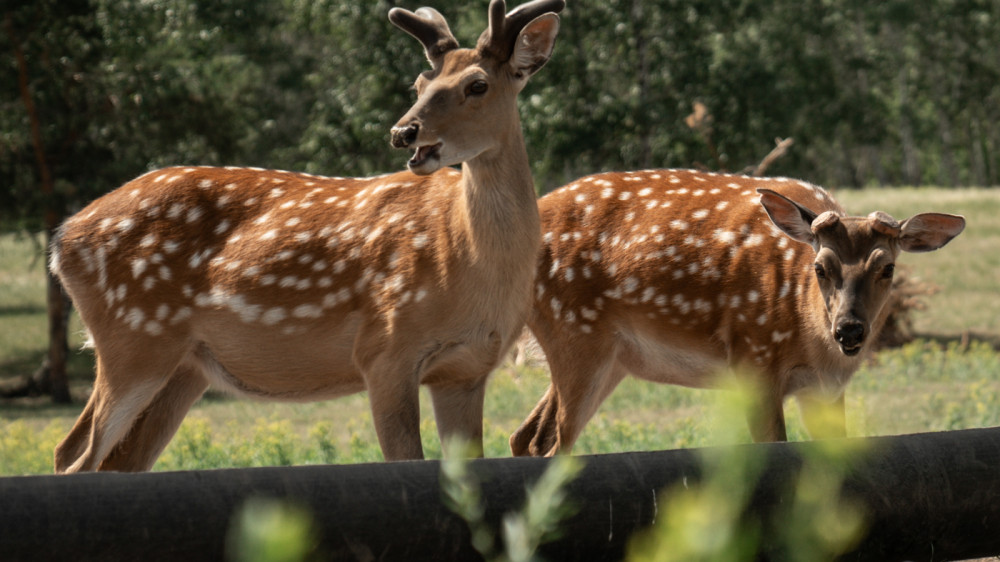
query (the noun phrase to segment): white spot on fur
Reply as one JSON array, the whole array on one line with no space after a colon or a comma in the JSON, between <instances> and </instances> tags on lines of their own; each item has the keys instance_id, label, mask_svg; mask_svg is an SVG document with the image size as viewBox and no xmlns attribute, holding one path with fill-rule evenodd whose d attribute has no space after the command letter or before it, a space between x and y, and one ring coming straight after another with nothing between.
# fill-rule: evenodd
<instances>
[{"instance_id":1,"label":"white spot on fur","mask_svg":"<svg viewBox=\"0 0 1000 562\"><path fill-rule=\"evenodd\" d=\"M712 235L720 242L728 245L734 243L736 239L736 235L734 232L721 230L716 230Z\"/></svg>"},{"instance_id":2,"label":"white spot on fur","mask_svg":"<svg viewBox=\"0 0 1000 562\"><path fill-rule=\"evenodd\" d=\"M261 316L261 321L264 325L271 326L279 323L287 318L287 314L284 308L280 307L273 307L264 312Z\"/></svg>"},{"instance_id":3,"label":"white spot on fur","mask_svg":"<svg viewBox=\"0 0 1000 562\"><path fill-rule=\"evenodd\" d=\"M148 261L144 258L137 258L132 261L131 266L132 273L134 278L138 278L146 269Z\"/></svg>"},{"instance_id":4,"label":"white spot on fur","mask_svg":"<svg viewBox=\"0 0 1000 562\"><path fill-rule=\"evenodd\" d=\"M320 318L322 315L322 308L318 306L310 304L304 304L296 307L292 310L292 315L297 318Z\"/></svg>"},{"instance_id":5,"label":"white spot on fur","mask_svg":"<svg viewBox=\"0 0 1000 562\"><path fill-rule=\"evenodd\" d=\"M638 287L638 279L630 276L624 280L623 285L624 293L629 294L635 291Z\"/></svg>"},{"instance_id":6,"label":"white spot on fur","mask_svg":"<svg viewBox=\"0 0 1000 562\"><path fill-rule=\"evenodd\" d=\"M555 297L552 297L550 301L550 306L553 312L554 317L558 320L560 317L560 313L562 306L561 302Z\"/></svg>"},{"instance_id":7,"label":"white spot on fur","mask_svg":"<svg viewBox=\"0 0 1000 562\"><path fill-rule=\"evenodd\" d=\"M144 312L136 307L128 311L125 317L125 322L129 325L132 330L138 330L144 319Z\"/></svg>"}]
</instances>

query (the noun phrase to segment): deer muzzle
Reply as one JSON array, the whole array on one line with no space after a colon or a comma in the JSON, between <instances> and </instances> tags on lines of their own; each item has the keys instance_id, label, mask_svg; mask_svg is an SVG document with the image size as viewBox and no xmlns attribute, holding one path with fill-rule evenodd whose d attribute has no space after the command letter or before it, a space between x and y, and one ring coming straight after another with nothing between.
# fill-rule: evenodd
<instances>
[{"instance_id":1,"label":"deer muzzle","mask_svg":"<svg viewBox=\"0 0 1000 562\"><path fill-rule=\"evenodd\" d=\"M396 126L391 129L391 143L394 148L408 148L415 142L419 133L419 124L415 123L410 123L404 126Z\"/></svg>"},{"instance_id":2,"label":"deer muzzle","mask_svg":"<svg viewBox=\"0 0 1000 562\"><path fill-rule=\"evenodd\" d=\"M834 334L836 340L840 346L843 353L848 356L852 356L857 355L860 351L866 335L865 325L861 322L856 320L844 320L836 326Z\"/></svg>"}]
</instances>

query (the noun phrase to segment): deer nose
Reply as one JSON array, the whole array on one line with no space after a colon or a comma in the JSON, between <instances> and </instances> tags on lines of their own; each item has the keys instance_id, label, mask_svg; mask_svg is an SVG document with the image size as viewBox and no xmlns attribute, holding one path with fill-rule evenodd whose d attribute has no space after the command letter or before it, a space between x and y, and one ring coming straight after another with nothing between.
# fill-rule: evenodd
<instances>
[{"instance_id":1,"label":"deer nose","mask_svg":"<svg viewBox=\"0 0 1000 562\"><path fill-rule=\"evenodd\" d=\"M410 146L416 141L419 130L419 124L415 123L412 123L406 126L396 126L391 129L391 143L394 148L405 148Z\"/></svg>"},{"instance_id":2,"label":"deer nose","mask_svg":"<svg viewBox=\"0 0 1000 562\"><path fill-rule=\"evenodd\" d=\"M843 348L854 348L860 345L864 339L865 335L865 327L863 323L856 321L845 321L837 326L835 333L836 340Z\"/></svg>"}]
</instances>

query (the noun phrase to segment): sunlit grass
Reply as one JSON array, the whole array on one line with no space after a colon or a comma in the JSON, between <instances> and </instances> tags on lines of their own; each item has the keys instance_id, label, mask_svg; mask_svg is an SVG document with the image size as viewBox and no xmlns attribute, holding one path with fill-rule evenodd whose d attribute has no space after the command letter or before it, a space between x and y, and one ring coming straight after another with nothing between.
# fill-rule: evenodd
<instances>
[{"instance_id":1,"label":"sunlit grass","mask_svg":"<svg viewBox=\"0 0 1000 562\"><path fill-rule=\"evenodd\" d=\"M364 394L331 401L306 404L267 403L216 397L204 400L195 406L155 467L156 471L247 466L374 462L382 459ZM1000 426L1000 355L988 345L976 342L966 348L920 341L884 352L858 372L847 392L848 434L854 437ZM688 389L627 379L604 405L583 432L574 452L584 454L697 447L751 441L743 420L727 422L731 427L719 427L710 412L726 396L726 391ZM0 409L0 475L49 473L54 446L71 427L81 405L39 416L30 409ZM508 365L495 374L488 389L484 433L486 456L509 457L508 438L549 383L542 368L519 369ZM426 456L441 459L441 450L428 398L424 392L421 432ZM785 405L791 440L807 440L793 400ZM629 397L642 395L643 400L632 402Z\"/></svg>"}]
</instances>

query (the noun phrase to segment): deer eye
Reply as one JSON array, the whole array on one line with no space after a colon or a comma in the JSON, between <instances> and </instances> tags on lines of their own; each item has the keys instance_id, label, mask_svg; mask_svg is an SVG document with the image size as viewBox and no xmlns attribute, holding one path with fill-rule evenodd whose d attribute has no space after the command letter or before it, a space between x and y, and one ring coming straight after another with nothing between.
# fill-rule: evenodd
<instances>
[{"instance_id":1,"label":"deer eye","mask_svg":"<svg viewBox=\"0 0 1000 562\"><path fill-rule=\"evenodd\" d=\"M481 95L485 93L488 89L488 83L483 80L475 80L467 86L466 91L466 95Z\"/></svg>"},{"instance_id":2,"label":"deer eye","mask_svg":"<svg viewBox=\"0 0 1000 562\"><path fill-rule=\"evenodd\" d=\"M882 272L882 279L892 279L894 274L895 266L890 263L885 266Z\"/></svg>"},{"instance_id":3,"label":"deer eye","mask_svg":"<svg viewBox=\"0 0 1000 562\"><path fill-rule=\"evenodd\" d=\"M818 279L826 279L826 272L824 268L821 264L817 263L814 266L815 272Z\"/></svg>"}]
</instances>

